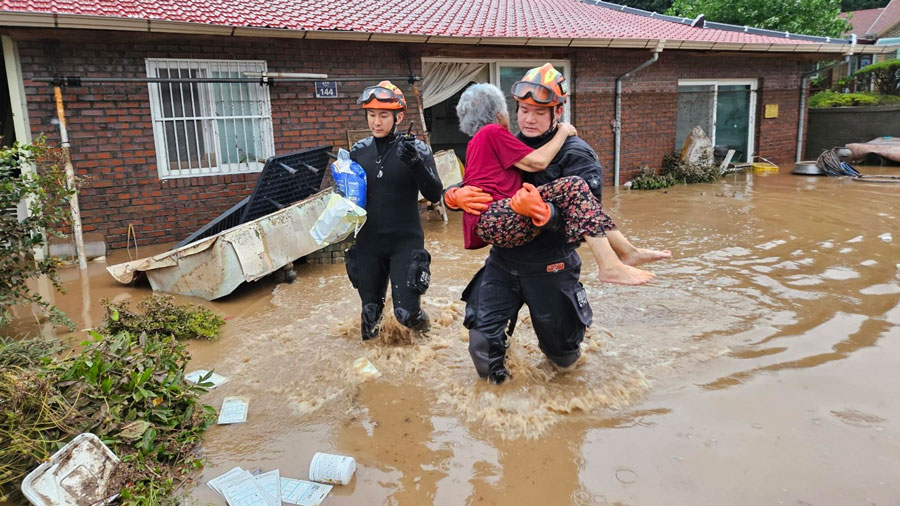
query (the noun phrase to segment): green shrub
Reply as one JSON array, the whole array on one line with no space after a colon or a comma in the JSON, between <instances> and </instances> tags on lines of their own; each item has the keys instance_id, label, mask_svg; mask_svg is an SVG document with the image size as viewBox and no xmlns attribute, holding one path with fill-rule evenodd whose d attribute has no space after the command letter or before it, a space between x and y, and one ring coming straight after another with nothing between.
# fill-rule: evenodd
<instances>
[{"instance_id":1,"label":"green shrub","mask_svg":"<svg viewBox=\"0 0 900 506\"><path fill-rule=\"evenodd\" d=\"M814 108L848 107L855 106L888 105L900 103L900 97L889 95L882 95L868 92L850 93L841 93L831 90L824 90L811 96L809 102L809 107Z\"/></svg>"},{"instance_id":2,"label":"green shrub","mask_svg":"<svg viewBox=\"0 0 900 506\"><path fill-rule=\"evenodd\" d=\"M74 324L52 305L42 299L40 295L32 292L27 280L47 275L57 290L63 291L57 277L58 261L54 258L47 258L39 261L35 259L34 250L47 245L52 236L61 236L60 229L70 222L69 201L75 190L67 187L65 173L59 166L58 159L40 137L31 144L16 143L10 147L0 149L0 209L14 208L24 200L29 202L29 216L20 222L14 214L0 212L0 270L3 274L0 278L0 328L6 327L11 317L10 308L16 305L35 303L49 312L52 322L74 328Z\"/></svg>"},{"instance_id":3,"label":"green shrub","mask_svg":"<svg viewBox=\"0 0 900 506\"><path fill-rule=\"evenodd\" d=\"M180 338L215 339L224 320L204 307L173 304L171 296L153 295L138 305L140 312L132 311L127 304L105 304L106 316L101 332L91 331L89 340L70 356L59 358L52 357L63 348L59 343L37 340L0 340L0 502L19 499L19 486L24 476L78 434L88 431L97 434L124 462L115 471L113 493L121 488L120 503L131 506L177 505L176 489L204 462L195 454L204 434L215 419L215 409L200 403L199 398L209 383L191 384L184 380L185 367L190 357Z\"/></svg>"},{"instance_id":4,"label":"green shrub","mask_svg":"<svg viewBox=\"0 0 900 506\"><path fill-rule=\"evenodd\" d=\"M117 304L101 301L106 311L103 327L107 333L114 334L125 331L137 334L143 332L165 336L173 336L176 340L196 339L214 340L218 338L220 328L224 323L222 317L205 308L188 304L176 305L172 296L155 294L137 304L137 310L133 310L128 302Z\"/></svg>"},{"instance_id":5,"label":"green shrub","mask_svg":"<svg viewBox=\"0 0 900 506\"><path fill-rule=\"evenodd\" d=\"M875 63L867 66L855 72L852 77L859 83L866 85L871 83L876 91L881 94L897 96L900 95L900 59L895 59Z\"/></svg>"},{"instance_id":6,"label":"green shrub","mask_svg":"<svg viewBox=\"0 0 900 506\"><path fill-rule=\"evenodd\" d=\"M631 180L632 185L631 188L635 190L654 190L673 186L676 182L669 176L656 174L654 170L646 166L641 166L639 174Z\"/></svg>"},{"instance_id":7,"label":"green shrub","mask_svg":"<svg viewBox=\"0 0 900 506\"><path fill-rule=\"evenodd\" d=\"M124 462L115 475L122 488L122 503L129 505L175 504L174 489L204 463L195 454L203 435L214 420L216 410L199 402L199 395L207 391L203 386L185 383L183 371L190 357L184 346L172 337L144 333L137 335L126 332L110 335L91 332L91 340L83 343L78 354L59 360L47 360L37 367L6 367L0 374L0 501L19 499L19 485L26 474L81 432L92 432L101 438ZM32 354L19 347L26 357Z\"/></svg>"},{"instance_id":8,"label":"green shrub","mask_svg":"<svg viewBox=\"0 0 900 506\"><path fill-rule=\"evenodd\" d=\"M718 167L713 164L712 160L702 159L695 163L686 162L682 160L679 154L673 152L663 157L662 167L660 173L671 178L675 184L711 183L717 181L722 177Z\"/></svg>"}]
</instances>

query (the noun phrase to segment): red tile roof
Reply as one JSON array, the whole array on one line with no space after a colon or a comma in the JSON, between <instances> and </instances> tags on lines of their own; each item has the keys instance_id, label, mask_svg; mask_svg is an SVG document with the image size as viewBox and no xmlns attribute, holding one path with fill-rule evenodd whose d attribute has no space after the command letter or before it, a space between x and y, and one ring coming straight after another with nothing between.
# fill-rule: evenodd
<instances>
[{"instance_id":1,"label":"red tile roof","mask_svg":"<svg viewBox=\"0 0 900 506\"><path fill-rule=\"evenodd\" d=\"M869 31L868 31L874 21L875 21L884 8L875 8L842 13L839 16L845 19L852 15L850 22L853 26L851 33L860 38L864 38Z\"/></svg>"},{"instance_id":2,"label":"red tile roof","mask_svg":"<svg viewBox=\"0 0 900 506\"><path fill-rule=\"evenodd\" d=\"M900 24L900 0L892 0L887 6L883 8L877 19L873 23L868 32L878 37L885 35L890 29Z\"/></svg>"},{"instance_id":3,"label":"red tile roof","mask_svg":"<svg viewBox=\"0 0 900 506\"><path fill-rule=\"evenodd\" d=\"M323 30L481 38L517 37L579 39L665 39L669 40L761 44L804 43L802 40L716 29L694 27L684 24L621 11L577 0L77 0L0 0L0 10L36 13L44 13L171 21L242 27L262 27L310 31Z\"/></svg>"}]
</instances>

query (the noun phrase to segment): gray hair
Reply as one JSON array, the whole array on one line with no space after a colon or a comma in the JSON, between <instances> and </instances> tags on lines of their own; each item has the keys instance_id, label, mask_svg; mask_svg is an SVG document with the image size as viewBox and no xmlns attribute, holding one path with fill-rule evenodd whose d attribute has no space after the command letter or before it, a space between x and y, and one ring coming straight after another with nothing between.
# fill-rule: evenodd
<instances>
[{"instance_id":1,"label":"gray hair","mask_svg":"<svg viewBox=\"0 0 900 506\"><path fill-rule=\"evenodd\" d=\"M460 130L471 137L484 126L497 122L498 115L508 116L506 102L503 94L500 89L490 83L481 83L470 86L461 96L456 109L459 120Z\"/></svg>"}]
</instances>

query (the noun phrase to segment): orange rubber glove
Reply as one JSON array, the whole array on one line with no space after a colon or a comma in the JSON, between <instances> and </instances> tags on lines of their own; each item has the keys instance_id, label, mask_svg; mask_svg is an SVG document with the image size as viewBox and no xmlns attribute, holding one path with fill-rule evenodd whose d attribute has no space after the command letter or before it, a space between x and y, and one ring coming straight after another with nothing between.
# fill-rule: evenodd
<instances>
[{"instance_id":1,"label":"orange rubber glove","mask_svg":"<svg viewBox=\"0 0 900 506\"><path fill-rule=\"evenodd\" d=\"M539 227L546 225L551 216L551 210L549 205L542 200L539 190L533 185L529 183L524 183L522 188L516 192L511 199L510 204L511 208L517 213L532 218L532 222Z\"/></svg>"},{"instance_id":2,"label":"orange rubber glove","mask_svg":"<svg viewBox=\"0 0 900 506\"><path fill-rule=\"evenodd\" d=\"M444 201L447 206L454 209L460 209L467 213L477 216L482 212L488 209L493 200L489 194L474 186L464 186L457 188L452 188L447 190L444 195Z\"/></svg>"}]
</instances>

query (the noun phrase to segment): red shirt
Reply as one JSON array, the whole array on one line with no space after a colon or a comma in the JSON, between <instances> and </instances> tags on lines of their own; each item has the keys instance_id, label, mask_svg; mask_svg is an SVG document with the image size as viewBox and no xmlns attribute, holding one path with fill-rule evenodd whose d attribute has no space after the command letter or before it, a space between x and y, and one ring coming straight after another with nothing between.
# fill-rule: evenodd
<instances>
[{"instance_id":1,"label":"red shirt","mask_svg":"<svg viewBox=\"0 0 900 506\"><path fill-rule=\"evenodd\" d=\"M497 124L490 124L481 128L468 143L466 155L466 164L464 180L465 185L475 186L490 194L494 201L512 197L522 186L521 173L513 166L534 150L521 142L504 126ZM464 245L466 249L477 249L488 245L475 234L475 227L479 217L465 213L463 219Z\"/></svg>"}]
</instances>

